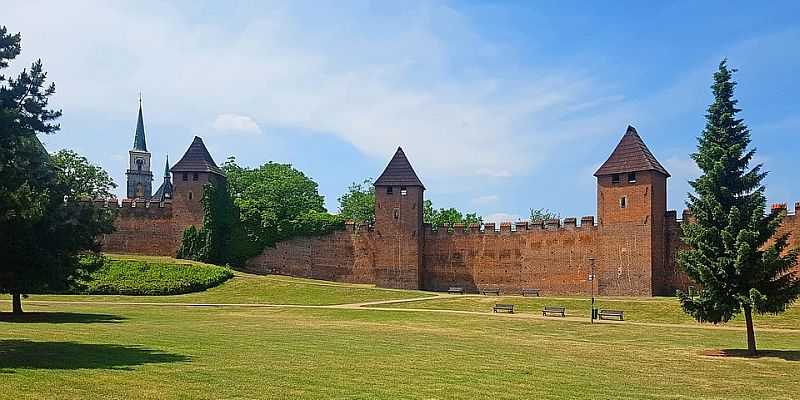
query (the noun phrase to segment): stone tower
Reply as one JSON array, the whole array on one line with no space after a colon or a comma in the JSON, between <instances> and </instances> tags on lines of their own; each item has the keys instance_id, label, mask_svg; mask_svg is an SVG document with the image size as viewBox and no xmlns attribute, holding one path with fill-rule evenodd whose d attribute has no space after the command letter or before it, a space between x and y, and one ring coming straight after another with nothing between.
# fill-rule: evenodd
<instances>
[{"instance_id":1,"label":"stone tower","mask_svg":"<svg viewBox=\"0 0 800 400\"><path fill-rule=\"evenodd\" d=\"M150 199L152 194L152 189L153 175L151 171L151 155L147 150L143 120L141 99L140 97L139 104L138 118L133 147L129 152L130 163L129 168L126 173L127 179L127 198L134 199Z\"/></svg>"},{"instance_id":2,"label":"stone tower","mask_svg":"<svg viewBox=\"0 0 800 400\"><path fill-rule=\"evenodd\" d=\"M417 176L402 149L399 147L384 171L374 183L376 191L374 233L376 237L375 272L376 284L381 287L412 289L420 289L422 266L422 235L424 186Z\"/></svg>"},{"instance_id":3,"label":"stone tower","mask_svg":"<svg viewBox=\"0 0 800 400\"><path fill-rule=\"evenodd\" d=\"M193 141L183 156L169 171L173 174L172 185L173 214L183 228L189 225L202 226L204 211L201 201L204 191L204 185L209 182L213 184L217 184L225 179L223 171L217 166L200 137L195 136Z\"/></svg>"},{"instance_id":4,"label":"stone tower","mask_svg":"<svg viewBox=\"0 0 800 400\"><path fill-rule=\"evenodd\" d=\"M651 255L651 286L653 294L661 294L665 264L666 244L665 220L667 196L666 181L670 175L656 159L633 127L629 125L626 132L610 156L594 175L597 179L597 203L598 225L613 230L616 223L641 224L649 233L650 238L649 243L638 245L650 247L639 251L649 251Z\"/></svg>"}]
</instances>

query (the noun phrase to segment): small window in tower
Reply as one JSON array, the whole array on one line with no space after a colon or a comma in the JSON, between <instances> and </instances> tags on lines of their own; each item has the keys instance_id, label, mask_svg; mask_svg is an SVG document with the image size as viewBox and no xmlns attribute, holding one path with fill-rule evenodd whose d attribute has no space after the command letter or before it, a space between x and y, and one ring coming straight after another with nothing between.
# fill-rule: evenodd
<instances>
[{"instance_id":1,"label":"small window in tower","mask_svg":"<svg viewBox=\"0 0 800 400\"><path fill-rule=\"evenodd\" d=\"M198 179L199 177L197 172L196 172L194 173L193 174L193 181L198 181Z\"/></svg>"},{"instance_id":2,"label":"small window in tower","mask_svg":"<svg viewBox=\"0 0 800 400\"><path fill-rule=\"evenodd\" d=\"M615 183L619 183L620 179L620 178L619 174L613 174L612 177L612 183L617 184Z\"/></svg>"},{"instance_id":3,"label":"small window in tower","mask_svg":"<svg viewBox=\"0 0 800 400\"><path fill-rule=\"evenodd\" d=\"M188 173L183 173L182 176L182 180L184 181L188 181Z\"/></svg>"},{"instance_id":4,"label":"small window in tower","mask_svg":"<svg viewBox=\"0 0 800 400\"><path fill-rule=\"evenodd\" d=\"M401 196L406 196L407 194L407 190L405 186L401 186Z\"/></svg>"},{"instance_id":5,"label":"small window in tower","mask_svg":"<svg viewBox=\"0 0 800 400\"><path fill-rule=\"evenodd\" d=\"M400 209L398 208L394 208L394 219L399 219L400 215Z\"/></svg>"},{"instance_id":6,"label":"small window in tower","mask_svg":"<svg viewBox=\"0 0 800 400\"><path fill-rule=\"evenodd\" d=\"M620 208L625 209L627 205L627 198L626 196L622 196L620 199Z\"/></svg>"},{"instance_id":7,"label":"small window in tower","mask_svg":"<svg viewBox=\"0 0 800 400\"><path fill-rule=\"evenodd\" d=\"M392 186L388 186L386 191L387 195L393 195L393 188Z\"/></svg>"},{"instance_id":8,"label":"small window in tower","mask_svg":"<svg viewBox=\"0 0 800 400\"><path fill-rule=\"evenodd\" d=\"M636 174L634 173L628 173L628 182L631 183L636 183Z\"/></svg>"},{"instance_id":9,"label":"small window in tower","mask_svg":"<svg viewBox=\"0 0 800 400\"><path fill-rule=\"evenodd\" d=\"M190 190L188 193L188 199L191 200L193 199L193 194Z\"/></svg>"}]
</instances>

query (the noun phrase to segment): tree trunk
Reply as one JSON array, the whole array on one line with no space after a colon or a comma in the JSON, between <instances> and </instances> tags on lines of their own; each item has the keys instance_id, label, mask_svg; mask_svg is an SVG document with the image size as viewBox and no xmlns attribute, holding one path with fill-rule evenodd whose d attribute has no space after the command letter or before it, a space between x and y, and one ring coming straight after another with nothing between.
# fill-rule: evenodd
<instances>
[{"instance_id":1,"label":"tree trunk","mask_svg":"<svg viewBox=\"0 0 800 400\"><path fill-rule=\"evenodd\" d=\"M748 305L744 305L744 311L746 322L748 353L751 355L756 355L756 344L753 325L751 307L748 303Z\"/></svg>"},{"instance_id":2,"label":"tree trunk","mask_svg":"<svg viewBox=\"0 0 800 400\"><path fill-rule=\"evenodd\" d=\"M21 315L23 312L21 302L21 294L17 293L13 293L12 296L12 313L16 315Z\"/></svg>"}]
</instances>

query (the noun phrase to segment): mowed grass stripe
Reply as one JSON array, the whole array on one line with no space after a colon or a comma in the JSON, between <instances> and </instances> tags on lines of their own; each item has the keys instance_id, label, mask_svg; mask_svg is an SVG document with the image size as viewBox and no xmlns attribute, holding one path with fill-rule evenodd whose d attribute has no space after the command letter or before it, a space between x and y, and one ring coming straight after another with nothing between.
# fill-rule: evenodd
<instances>
[{"instance_id":1,"label":"mowed grass stripe","mask_svg":"<svg viewBox=\"0 0 800 400\"><path fill-rule=\"evenodd\" d=\"M53 311L114 314L125 318L118 322L85 324L28 324L0 323L5 337L30 339L36 342L63 341L67 342L136 345L141 348L188 357L185 361L154 363L96 369L3 368L4 391L15 397L102 398L481 398L511 399L516 398L791 398L796 395L797 362L775 358L749 359L700 357L696 352L709 349L742 347L744 339L740 332L668 329L657 327L602 325L485 316L328 309L202 309L62 304L46 307ZM800 348L798 335L774 332L759 334L761 347L787 350Z\"/></svg>"}]
</instances>

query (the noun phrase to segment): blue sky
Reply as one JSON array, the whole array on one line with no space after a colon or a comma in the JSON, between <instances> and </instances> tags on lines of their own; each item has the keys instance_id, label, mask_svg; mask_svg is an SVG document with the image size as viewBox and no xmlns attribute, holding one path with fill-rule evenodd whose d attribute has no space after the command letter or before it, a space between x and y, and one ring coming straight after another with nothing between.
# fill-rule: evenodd
<instances>
[{"instance_id":1,"label":"blue sky","mask_svg":"<svg viewBox=\"0 0 800 400\"><path fill-rule=\"evenodd\" d=\"M291 163L318 182L329 211L336 211L338 198L350 183L379 175L399 144L403 147L436 206L477 212L492 221L524 219L530 207L546 207L566 217L596 214L594 171L609 155L629 124L635 126L656 157L670 171L668 208L683 210L689 181L699 174L689 156L704 125L713 73L724 56L739 72L735 75L742 116L751 129L758 160L770 171L766 182L769 202L800 202L800 187L796 179L800 124L800 94L797 74L800 63L800 6L798 2L361 2L126 2L0 1L6 27L22 33L23 52L11 72L40 57L58 89L51 105L63 109L62 131L43 139L49 149L72 148L108 170L124 194L124 172L135 129L138 95L142 91L148 144L158 177L167 154L176 162L196 135L202 136L218 164L233 154L241 165L257 166L268 161Z\"/></svg>"}]
</instances>

